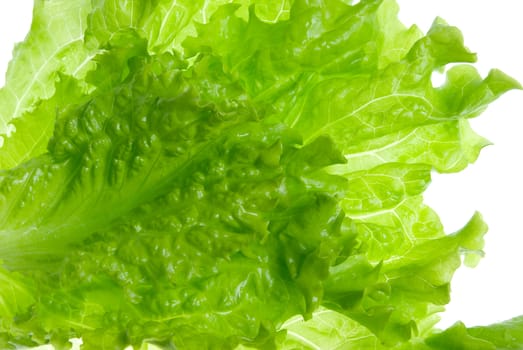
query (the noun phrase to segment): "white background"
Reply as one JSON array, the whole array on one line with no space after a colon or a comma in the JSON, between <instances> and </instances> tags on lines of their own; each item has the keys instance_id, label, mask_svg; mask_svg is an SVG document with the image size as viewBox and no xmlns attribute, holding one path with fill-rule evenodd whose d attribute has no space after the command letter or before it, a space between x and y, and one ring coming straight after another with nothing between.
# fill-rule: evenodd
<instances>
[{"instance_id":1,"label":"white background","mask_svg":"<svg viewBox=\"0 0 523 350\"><path fill-rule=\"evenodd\" d=\"M439 213L448 232L458 230L477 209L482 213L490 228L486 241L486 256L476 269L460 268L454 279L452 289L452 300L442 317L441 326L445 328L457 320L462 320L469 326L496 322L523 314L523 167L521 163L523 148L523 91L511 91L495 103L480 117L473 121L474 129L495 144L484 149L478 161L460 174L434 175L433 182L426 195L427 202ZM523 21L521 16L523 3L519 0L498 0L494 2L483 0L398 0L401 8L400 17L407 26L415 23L426 33L435 17L440 16L463 31L466 45L473 51L478 53L478 69L485 76L490 68L498 67L523 83ZM4 72L14 43L22 40L30 27L32 1L26 0L0 1L0 72ZM0 87L4 81L3 73L0 79Z\"/></svg>"},{"instance_id":2,"label":"white background","mask_svg":"<svg viewBox=\"0 0 523 350\"><path fill-rule=\"evenodd\" d=\"M434 176L433 181L426 194L426 201L439 213L448 232L458 230L476 210L480 211L490 227L486 238L485 257L476 269L461 268L455 275L452 286L452 300L443 316L441 326L447 326L458 320L462 320L469 326L496 322L523 314L523 109L523 91L511 91L492 104L486 112L472 122L474 130L495 144L484 149L475 164L458 174ZM408 25L415 23L424 31L428 30L435 16L439 16L462 30L466 45L478 55L477 67L484 77L490 68L499 68L523 83L523 3L519 0L498 0L494 1L478 0L399 0L401 20Z\"/></svg>"}]
</instances>

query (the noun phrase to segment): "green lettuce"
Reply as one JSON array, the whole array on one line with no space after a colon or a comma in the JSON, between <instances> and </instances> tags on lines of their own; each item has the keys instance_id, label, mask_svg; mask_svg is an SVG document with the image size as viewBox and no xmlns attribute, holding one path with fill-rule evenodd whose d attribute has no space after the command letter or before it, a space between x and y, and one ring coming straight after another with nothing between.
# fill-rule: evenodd
<instances>
[{"instance_id":1,"label":"green lettuce","mask_svg":"<svg viewBox=\"0 0 523 350\"><path fill-rule=\"evenodd\" d=\"M58 349L70 349L69 339L82 337L84 349L120 349L154 344L165 349L513 349L523 347L521 317L491 326L466 328L461 322L442 332L434 326L449 300L452 275L462 262L474 267L482 255L486 225L478 213L459 231L446 235L437 214L422 201L432 172L457 172L474 162L488 141L473 131L468 123L504 92L522 86L497 69L482 78L471 64L477 57L465 47L460 31L438 18L425 36L417 27L405 28L397 18L398 7L393 0L336 1L172 1L36 0L32 28L25 41L17 46L0 95L0 297L0 348L52 344ZM434 86L430 77L450 64L444 85Z\"/></svg>"}]
</instances>

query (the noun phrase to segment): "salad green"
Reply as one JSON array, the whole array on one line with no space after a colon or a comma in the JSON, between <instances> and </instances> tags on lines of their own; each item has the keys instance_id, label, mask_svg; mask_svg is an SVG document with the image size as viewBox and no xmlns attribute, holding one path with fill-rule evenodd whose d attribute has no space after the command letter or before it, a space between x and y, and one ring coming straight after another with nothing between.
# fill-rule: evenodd
<instances>
[{"instance_id":1,"label":"salad green","mask_svg":"<svg viewBox=\"0 0 523 350\"><path fill-rule=\"evenodd\" d=\"M521 88L519 83L495 68L483 79L471 64L477 57L465 47L459 30L438 18L426 34L397 20L398 7L393 0L327 1L288 0L224 1L177 0L35 0L32 26L26 40L15 48L0 98L0 349L48 344L67 350L71 338L82 337L83 349L120 349L154 344L164 349L522 349L523 319L519 317L491 326L466 328L461 322L442 332L434 327L450 298L450 281L461 262L474 267L481 257L487 226L476 213L460 231L446 235L437 214L423 202L423 193L430 182L431 171L458 172L474 161L488 141L474 132L468 122L507 90ZM431 75L449 66L443 86L433 86Z\"/></svg>"}]
</instances>

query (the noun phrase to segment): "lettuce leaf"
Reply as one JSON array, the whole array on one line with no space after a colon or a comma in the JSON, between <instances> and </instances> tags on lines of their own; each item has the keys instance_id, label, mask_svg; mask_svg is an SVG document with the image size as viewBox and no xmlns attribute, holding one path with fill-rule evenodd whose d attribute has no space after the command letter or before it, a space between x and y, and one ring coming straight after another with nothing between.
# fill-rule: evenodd
<instances>
[{"instance_id":1,"label":"lettuce leaf","mask_svg":"<svg viewBox=\"0 0 523 350\"><path fill-rule=\"evenodd\" d=\"M286 322L287 338L280 349L306 349L310 350L323 349L372 349L383 350L391 348L382 344L373 333L350 318L342 314L329 309L320 309L314 315L313 319L305 322L297 316ZM394 349L415 350L482 349L503 350L520 349L522 343L523 325L522 316L516 318L488 326L466 328L464 324L459 322L446 330L432 335L425 339L421 338L412 339L410 343L400 345Z\"/></svg>"},{"instance_id":2,"label":"lettuce leaf","mask_svg":"<svg viewBox=\"0 0 523 350\"><path fill-rule=\"evenodd\" d=\"M55 80L59 72L81 79L85 76L85 72L89 67L91 58L88 51L83 44L86 18L90 10L90 2L85 0L63 1L50 1L36 0L34 8L31 29L24 41L16 46L6 76L6 84L0 91L0 133L2 148L0 155L0 168L9 168L44 152L53 128L54 118L51 111L47 110L31 112L38 108L40 101L53 97L55 90Z\"/></svg>"},{"instance_id":3,"label":"lettuce leaf","mask_svg":"<svg viewBox=\"0 0 523 350\"><path fill-rule=\"evenodd\" d=\"M336 0L316 1L86 1L75 4L51 0L36 2L32 28L25 42L19 45L0 96L4 140L0 153L0 348L53 344L57 349L70 348L69 339L81 336L84 349L120 349L155 344L166 349L368 349L433 349L481 346L518 347L518 319L500 325L468 329L459 324L442 333L434 328L449 299L452 275L462 262L473 267L482 255L486 225L478 213L459 231L446 235L437 214L422 201L433 170L456 173L474 161L488 141L474 132L468 122L508 89L522 88L515 80L494 69L483 79L470 64L476 56L465 47L460 31L437 18L426 36L416 27L406 28L397 20L397 6L393 0L365 0L356 4ZM452 62L445 85L434 87L430 76ZM53 38L56 27L71 29Z\"/></svg>"},{"instance_id":4,"label":"lettuce leaf","mask_svg":"<svg viewBox=\"0 0 523 350\"><path fill-rule=\"evenodd\" d=\"M430 349L447 349L451 348L468 349L494 349L499 350L520 349L523 341L523 317L519 316L501 323L495 324L488 326L478 326L467 329L460 321L443 332L433 335L427 339L426 343Z\"/></svg>"}]
</instances>

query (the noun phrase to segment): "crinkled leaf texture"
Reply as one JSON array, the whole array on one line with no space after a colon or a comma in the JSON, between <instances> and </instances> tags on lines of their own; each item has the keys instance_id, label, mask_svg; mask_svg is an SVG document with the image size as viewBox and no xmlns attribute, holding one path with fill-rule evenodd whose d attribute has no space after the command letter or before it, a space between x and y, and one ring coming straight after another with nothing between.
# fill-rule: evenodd
<instances>
[{"instance_id":1,"label":"crinkled leaf texture","mask_svg":"<svg viewBox=\"0 0 523 350\"><path fill-rule=\"evenodd\" d=\"M34 22L26 41L19 45L9 69L6 86L0 93L1 129L4 136L0 158L0 348L52 344L59 349L69 348L69 338L82 337L85 349L119 349L151 343L166 349L486 349L523 347L520 318L489 327L465 328L461 323L441 333L433 328L449 299L451 277L462 261L473 267L481 256L486 226L478 213L460 231L446 235L436 213L423 203L423 193L429 184L431 171L456 172L475 160L488 141L473 132L468 122L503 93L520 85L496 69L483 79L470 64L476 57L464 46L460 31L438 18L425 36L415 27L407 29L397 19L397 6L392 0L364 0L355 4L336 0L318 1L102 1L69 2L51 0L35 2ZM451 63L461 63L448 70L446 84L434 88L430 76Z\"/></svg>"}]
</instances>

